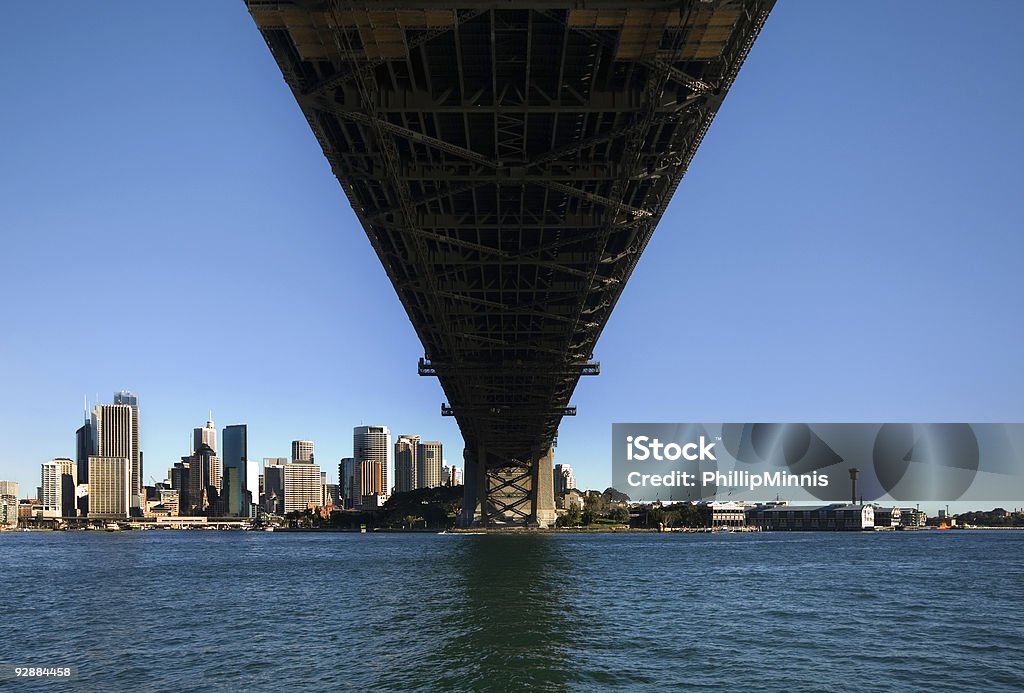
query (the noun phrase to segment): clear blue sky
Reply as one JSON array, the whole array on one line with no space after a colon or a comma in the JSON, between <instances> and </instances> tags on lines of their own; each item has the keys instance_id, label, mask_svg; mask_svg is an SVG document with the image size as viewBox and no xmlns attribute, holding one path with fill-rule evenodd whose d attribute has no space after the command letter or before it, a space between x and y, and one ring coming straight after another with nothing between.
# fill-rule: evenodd
<instances>
[{"instance_id":1,"label":"clear blue sky","mask_svg":"<svg viewBox=\"0 0 1024 693\"><path fill-rule=\"evenodd\" d=\"M0 26L0 175L0 288L1 478L18 480L28 496L39 482L39 463L56 456L73 456L83 394L105 400L124 387L140 394L147 483L188 451L188 434L213 410L216 424L249 423L251 457L287 455L293 438L311 438L333 479L338 459L351 453L351 428L363 421L442 440L447 460L461 462L461 439L452 420L438 416L443 395L436 381L415 375L422 348L268 50L240 1L155 3L11 3ZM575 466L580 486L603 488L610 483L610 423L620 421L1023 421L1024 199L1021 190L1024 54L1024 4L1009 2L826 3L782 0L774 11L616 309L597 349L603 376L582 381L574 399L580 415L563 423L555 459Z\"/></svg>"}]
</instances>

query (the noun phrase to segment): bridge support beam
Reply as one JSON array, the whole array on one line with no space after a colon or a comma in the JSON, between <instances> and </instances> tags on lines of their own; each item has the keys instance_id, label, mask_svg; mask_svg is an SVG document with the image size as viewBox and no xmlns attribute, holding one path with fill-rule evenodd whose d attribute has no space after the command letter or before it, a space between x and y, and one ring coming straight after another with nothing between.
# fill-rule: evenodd
<instances>
[{"instance_id":1,"label":"bridge support beam","mask_svg":"<svg viewBox=\"0 0 1024 693\"><path fill-rule=\"evenodd\" d=\"M463 507L458 523L460 527L520 526L545 528L554 525L556 516L553 492L552 459L553 455L551 447L542 453L535 453L530 460L500 460L488 455L486 445L479 445L474 451L467 447L464 452L465 478Z\"/></svg>"}]
</instances>

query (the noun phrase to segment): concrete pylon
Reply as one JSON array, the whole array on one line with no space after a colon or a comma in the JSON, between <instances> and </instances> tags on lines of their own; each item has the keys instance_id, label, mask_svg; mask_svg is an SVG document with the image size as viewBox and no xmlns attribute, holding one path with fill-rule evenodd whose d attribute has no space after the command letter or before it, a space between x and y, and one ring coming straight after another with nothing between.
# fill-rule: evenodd
<instances>
[{"instance_id":1,"label":"concrete pylon","mask_svg":"<svg viewBox=\"0 0 1024 693\"><path fill-rule=\"evenodd\" d=\"M554 526L556 520L556 516L553 486L553 448L550 447L534 461L532 476L532 504L531 523L542 528Z\"/></svg>"}]
</instances>

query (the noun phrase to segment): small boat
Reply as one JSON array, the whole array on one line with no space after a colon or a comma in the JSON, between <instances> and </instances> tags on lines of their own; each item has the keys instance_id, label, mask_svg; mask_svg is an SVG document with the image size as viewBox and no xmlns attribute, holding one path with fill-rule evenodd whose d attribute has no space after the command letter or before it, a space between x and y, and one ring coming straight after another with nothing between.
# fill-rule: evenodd
<instances>
[{"instance_id":1,"label":"small boat","mask_svg":"<svg viewBox=\"0 0 1024 693\"><path fill-rule=\"evenodd\" d=\"M274 527L267 527L262 531L268 532L272 532L274 531Z\"/></svg>"},{"instance_id":2,"label":"small boat","mask_svg":"<svg viewBox=\"0 0 1024 693\"><path fill-rule=\"evenodd\" d=\"M107 532L114 531L120 531L121 529L120 525L116 523L112 522L107 522L104 528Z\"/></svg>"}]
</instances>

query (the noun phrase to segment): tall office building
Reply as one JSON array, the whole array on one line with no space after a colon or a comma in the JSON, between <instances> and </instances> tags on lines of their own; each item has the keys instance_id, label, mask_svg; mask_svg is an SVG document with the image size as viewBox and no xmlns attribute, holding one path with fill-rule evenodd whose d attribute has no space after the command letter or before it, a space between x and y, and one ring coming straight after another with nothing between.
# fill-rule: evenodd
<instances>
[{"instance_id":1,"label":"tall office building","mask_svg":"<svg viewBox=\"0 0 1024 693\"><path fill-rule=\"evenodd\" d=\"M16 529L18 522L18 510L19 506L18 491L18 486L17 482L9 481L0 481L0 529Z\"/></svg>"},{"instance_id":2,"label":"tall office building","mask_svg":"<svg viewBox=\"0 0 1024 693\"><path fill-rule=\"evenodd\" d=\"M102 405L98 404L94 406L90 425L93 438L92 448L96 457L105 458L127 459L129 463L129 508L141 508L141 501L139 481L141 472L138 468L139 453L137 447L138 437L134 430L134 423L138 418L137 405L123 404Z\"/></svg>"},{"instance_id":3,"label":"tall office building","mask_svg":"<svg viewBox=\"0 0 1024 693\"><path fill-rule=\"evenodd\" d=\"M91 456L89 460L89 517L104 519L126 519L131 511L131 460L127 457L113 457Z\"/></svg>"},{"instance_id":4,"label":"tall office building","mask_svg":"<svg viewBox=\"0 0 1024 693\"><path fill-rule=\"evenodd\" d=\"M360 489L362 495L376 495L386 498L390 494L389 476L391 449L391 437L389 429L385 426L356 426L353 431L353 457L357 462L358 478L355 485ZM370 471L364 471L363 461L374 461L379 463L378 467L373 467L376 478L368 478L364 475ZM365 489L372 489L372 493L366 494Z\"/></svg>"},{"instance_id":5,"label":"tall office building","mask_svg":"<svg viewBox=\"0 0 1024 693\"><path fill-rule=\"evenodd\" d=\"M220 507L220 497L222 478L221 459L211 447L203 443L189 459L189 487L188 491L190 510L190 514L219 514L223 511Z\"/></svg>"},{"instance_id":6,"label":"tall office building","mask_svg":"<svg viewBox=\"0 0 1024 693\"><path fill-rule=\"evenodd\" d=\"M61 472L60 465L56 460L42 463L41 468L41 483L39 497L42 515L48 518L56 518L61 516Z\"/></svg>"},{"instance_id":7,"label":"tall office building","mask_svg":"<svg viewBox=\"0 0 1024 693\"><path fill-rule=\"evenodd\" d=\"M211 419L207 420L206 425L201 428L195 428L193 431L193 453L201 449L204 445L210 448L215 454L218 448L217 443L217 432L211 415Z\"/></svg>"},{"instance_id":8,"label":"tall office building","mask_svg":"<svg viewBox=\"0 0 1024 693\"><path fill-rule=\"evenodd\" d=\"M379 484L383 473L382 468L383 466L379 460L360 460L356 466L356 482L358 495L357 506L364 507L376 507L382 504L385 495L381 492Z\"/></svg>"},{"instance_id":9,"label":"tall office building","mask_svg":"<svg viewBox=\"0 0 1024 693\"><path fill-rule=\"evenodd\" d=\"M309 462L301 461L283 466L283 482L284 510L285 514L296 511L305 511L312 503L312 507L319 507L322 499L321 471L319 466Z\"/></svg>"},{"instance_id":10,"label":"tall office building","mask_svg":"<svg viewBox=\"0 0 1024 693\"><path fill-rule=\"evenodd\" d=\"M442 452L442 443L434 441L423 441L418 444L416 458L416 474L417 488L432 488L441 486L443 461Z\"/></svg>"},{"instance_id":11,"label":"tall office building","mask_svg":"<svg viewBox=\"0 0 1024 693\"><path fill-rule=\"evenodd\" d=\"M356 499L355 486L355 462L354 458L342 458L339 463L338 471L339 479L340 494L345 508L352 508L359 504L359 500Z\"/></svg>"},{"instance_id":12,"label":"tall office building","mask_svg":"<svg viewBox=\"0 0 1024 693\"><path fill-rule=\"evenodd\" d=\"M249 516L249 508L252 498L249 494L247 443L247 425L241 424L224 427L222 436L223 448L222 462L223 472L222 494L224 501L224 510L228 515L239 516Z\"/></svg>"},{"instance_id":13,"label":"tall office building","mask_svg":"<svg viewBox=\"0 0 1024 693\"><path fill-rule=\"evenodd\" d=\"M53 461L59 464L60 469L61 479L60 485L61 513L61 517L75 517L77 514L77 463L73 460L66 458L58 458Z\"/></svg>"},{"instance_id":14,"label":"tall office building","mask_svg":"<svg viewBox=\"0 0 1024 693\"><path fill-rule=\"evenodd\" d=\"M568 491L576 488L576 479L573 471L570 465L566 464L556 464L553 469L553 482L554 496L563 495Z\"/></svg>"},{"instance_id":15,"label":"tall office building","mask_svg":"<svg viewBox=\"0 0 1024 693\"><path fill-rule=\"evenodd\" d=\"M314 460L314 445L313 441L307 440L294 440L292 443L292 455L291 459L292 463L312 463Z\"/></svg>"},{"instance_id":16,"label":"tall office building","mask_svg":"<svg viewBox=\"0 0 1024 693\"><path fill-rule=\"evenodd\" d=\"M419 435L400 435L395 445L394 452L395 484L395 492L407 492L417 488L417 450L420 440Z\"/></svg>"},{"instance_id":17,"label":"tall office building","mask_svg":"<svg viewBox=\"0 0 1024 693\"><path fill-rule=\"evenodd\" d=\"M114 404L128 406L131 410L131 452L130 461L132 466L131 475L131 483L132 507L142 507L141 494L143 475L143 459L140 446L139 404L137 395L129 391L123 390L114 395Z\"/></svg>"}]
</instances>

